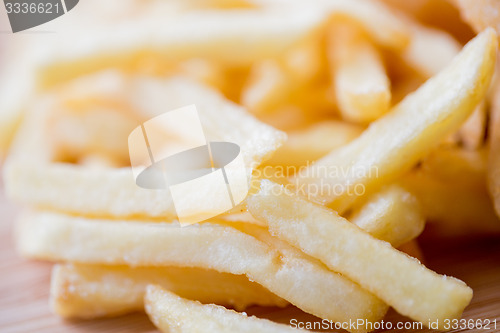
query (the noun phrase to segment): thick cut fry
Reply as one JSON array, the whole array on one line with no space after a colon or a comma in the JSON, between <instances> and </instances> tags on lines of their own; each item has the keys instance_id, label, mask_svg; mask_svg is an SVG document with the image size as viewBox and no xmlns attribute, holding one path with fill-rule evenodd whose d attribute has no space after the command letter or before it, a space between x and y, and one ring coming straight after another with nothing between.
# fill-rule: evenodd
<instances>
[{"instance_id":1,"label":"thick cut fry","mask_svg":"<svg viewBox=\"0 0 500 333\"><path fill-rule=\"evenodd\" d=\"M220 272L247 276L251 281L255 281L275 294L305 311L319 317L341 322L363 318L370 322L380 320L388 307L377 298L343 276L330 271L316 260L265 243L232 227L210 224L199 224L181 228L178 224L160 223L149 223L145 221L129 222L110 220L87 219L52 213L39 212L26 215L19 221L17 232L18 247L21 253L28 257L58 261L70 261L79 263L139 266L168 266L195 267L216 270ZM251 231L259 227L253 225ZM358 331L366 331L363 327Z\"/></svg>"},{"instance_id":2,"label":"thick cut fry","mask_svg":"<svg viewBox=\"0 0 500 333\"><path fill-rule=\"evenodd\" d=\"M358 27L347 23L334 25L329 34L328 54L330 63L330 68L335 94L342 117L347 120L360 123L367 123L377 119L389 110L391 97L390 84L382 60L375 47Z\"/></svg>"},{"instance_id":3,"label":"thick cut fry","mask_svg":"<svg viewBox=\"0 0 500 333\"><path fill-rule=\"evenodd\" d=\"M349 219L352 222L375 238L389 242L393 247L397 247L417 237L423 231L425 223L425 218L419 203L416 197L398 185L391 185L369 197L360 206L355 208Z\"/></svg>"},{"instance_id":4,"label":"thick cut fry","mask_svg":"<svg viewBox=\"0 0 500 333\"><path fill-rule=\"evenodd\" d=\"M247 199L249 210L254 217L266 221L271 233L297 247L306 253L320 260L331 269L345 275L375 294L402 314L426 324L439 319L441 329L444 319L459 318L472 297L472 290L461 281L450 277L442 276L426 268L416 260L394 249L387 243L374 238L334 212L326 208L307 201L284 187L263 179L260 191Z\"/></svg>"},{"instance_id":5,"label":"thick cut fry","mask_svg":"<svg viewBox=\"0 0 500 333\"><path fill-rule=\"evenodd\" d=\"M47 123L52 109L59 107L57 96L50 95L39 102L24 124L14 144L12 154L6 162L5 170L6 191L11 198L33 205L71 212L91 215L116 216L144 215L175 218L175 210L168 190L147 190L136 186L131 168L109 169L90 169L76 165L61 163L54 163L53 146L49 140L51 132ZM224 98L215 91L187 79L175 77L165 80L141 77L128 78L114 72L106 73L97 76L97 81L101 80L114 82L118 87L116 97L128 101L139 117L147 119L167 111L195 102L208 141L226 141L239 144L246 167L250 170L268 158L282 143L286 138L285 134L257 120L240 107ZM89 81L85 84L78 82L77 87L93 83L94 77L81 79ZM218 199L207 193L206 198Z\"/></svg>"},{"instance_id":6,"label":"thick cut fry","mask_svg":"<svg viewBox=\"0 0 500 333\"><path fill-rule=\"evenodd\" d=\"M50 303L54 312L61 316L68 318L83 318L87 319L106 316L112 316L142 310L144 306L143 300L146 286L152 283L157 284L183 297L206 303L214 303L233 307L238 310L243 310L249 306L255 304L263 306L285 306L287 302L255 283L249 281L245 276L228 274L205 269L185 267L150 267L132 268L125 266L110 266L59 264L53 267L51 282Z\"/></svg>"},{"instance_id":7,"label":"thick cut fry","mask_svg":"<svg viewBox=\"0 0 500 333\"><path fill-rule=\"evenodd\" d=\"M497 40L496 34L492 29L488 29L469 42L449 66L399 103L391 112L375 122L357 139L345 146L334 151L300 173L291 180L313 200L324 203L330 203L335 210L343 212L361 195L371 188L387 183L408 170L438 142L457 129L464 120L470 115L477 104L485 95L491 79L496 60Z\"/></svg>"},{"instance_id":8,"label":"thick cut fry","mask_svg":"<svg viewBox=\"0 0 500 333\"><path fill-rule=\"evenodd\" d=\"M144 299L145 305L145 309L151 320L161 331L167 333L190 333L194 332L221 333L247 332L250 333L260 332L265 333L282 333L305 332L304 330L296 330L283 324L278 324L265 319L260 319L256 317L249 317L244 313L238 313L213 304L208 304L204 305L199 302L184 299L175 294L156 285L148 285Z\"/></svg>"},{"instance_id":9,"label":"thick cut fry","mask_svg":"<svg viewBox=\"0 0 500 333\"><path fill-rule=\"evenodd\" d=\"M296 172L299 168L309 164L324 156L334 149L342 146L348 143L357 137L362 133L363 128L359 126L339 121L323 121L315 124L304 129L293 131L288 133L288 139L265 164L270 165L287 167L292 166L296 169L290 175Z\"/></svg>"}]
</instances>

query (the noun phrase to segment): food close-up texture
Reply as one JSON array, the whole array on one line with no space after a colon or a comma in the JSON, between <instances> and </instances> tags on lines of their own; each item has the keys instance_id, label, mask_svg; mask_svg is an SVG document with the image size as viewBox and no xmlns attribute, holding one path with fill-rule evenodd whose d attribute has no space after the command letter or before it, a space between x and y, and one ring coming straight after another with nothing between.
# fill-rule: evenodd
<instances>
[{"instance_id":1,"label":"food close-up texture","mask_svg":"<svg viewBox=\"0 0 500 333\"><path fill-rule=\"evenodd\" d=\"M337 332L500 332L500 71L498 50L500 29L500 0L97 0L37 2L4 0L0 21L0 332L111 332L234 333ZM29 24L18 17L50 10L64 9L60 16Z\"/></svg>"}]
</instances>

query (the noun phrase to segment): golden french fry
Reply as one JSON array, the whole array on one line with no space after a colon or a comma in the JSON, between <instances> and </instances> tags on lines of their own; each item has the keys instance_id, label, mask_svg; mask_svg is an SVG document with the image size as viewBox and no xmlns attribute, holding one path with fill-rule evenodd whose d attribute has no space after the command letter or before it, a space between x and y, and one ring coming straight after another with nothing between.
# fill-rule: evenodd
<instances>
[{"instance_id":1,"label":"golden french fry","mask_svg":"<svg viewBox=\"0 0 500 333\"><path fill-rule=\"evenodd\" d=\"M499 73L500 69L497 65L496 77L492 88L490 106L488 139L489 147L488 151L489 159L488 157L487 175L488 187L489 193L492 199L497 216L500 216L500 80Z\"/></svg>"},{"instance_id":2,"label":"golden french fry","mask_svg":"<svg viewBox=\"0 0 500 333\"><path fill-rule=\"evenodd\" d=\"M214 304L208 304L204 305L199 302L185 299L180 297L174 293L156 285L149 285L146 290L146 294L144 298L145 309L151 320L162 332L177 333L202 332L243 332L281 333L306 332L303 330L296 330L283 324L278 324L265 319L260 319L256 317L249 317L244 313L239 313Z\"/></svg>"},{"instance_id":3,"label":"golden french fry","mask_svg":"<svg viewBox=\"0 0 500 333\"><path fill-rule=\"evenodd\" d=\"M389 79L380 55L375 47L364 33L355 25L339 23L332 26L328 40L328 53L331 75L335 94L342 117L347 120L360 123L367 123L377 119L389 110L391 95Z\"/></svg>"},{"instance_id":4,"label":"golden french fry","mask_svg":"<svg viewBox=\"0 0 500 333\"><path fill-rule=\"evenodd\" d=\"M426 228L429 234L451 237L477 234L500 233L500 223L488 194L486 182L487 156L485 149L473 151L457 148L439 148L426 158L418 169L411 172L402 178L401 184L418 198L428 222Z\"/></svg>"},{"instance_id":5,"label":"golden french fry","mask_svg":"<svg viewBox=\"0 0 500 333\"><path fill-rule=\"evenodd\" d=\"M408 170L437 143L459 127L472 112L477 103L484 97L488 88L496 61L497 39L495 31L488 29L469 42L449 66L431 79L393 108L391 112L375 122L358 138L350 143L332 152L295 176L291 180L312 199L319 202L332 204L331 208L343 213L355 200L367 190L387 183Z\"/></svg>"},{"instance_id":6,"label":"golden french fry","mask_svg":"<svg viewBox=\"0 0 500 333\"><path fill-rule=\"evenodd\" d=\"M215 270L221 272L247 276L251 281L255 281L275 294L305 311L319 317L341 322L362 318L372 323L381 319L387 310L387 306L377 298L343 276L330 271L323 265L299 252L290 250L284 245L279 248L268 241L263 242L232 227L212 224L198 224L182 228L178 224L166 223L153 223L110 220L88 219L47 212L39 212L25 215L20 219L17 230L17 242L20 253L27 257L57 261L68 261L91 264L105 264L137 266L166 266L195 267ZM244 223L253 232L265 231L257 226ZM367 331L361 327L359 331Z\"/></svg>"},{"instance_id":7,"label":"golden french fry","mask_svg":"<svg viewBox=\"0 0 500 333\"><path fill-rule=\"evenodd\" d=\"M484 142L485 138L486 126L486 106L483 100L476 108L459 130L458 134L463 145L467 149L474 150L479 149Z\"/></svg>"},{"instance_id":8,"label":"golden french fry","mask_svg":"<svg viewBox=\"0 0 500 333\"><path fill-rule=\"evenodd\" d=\"M204 303L213 303L230 306L241 311L251 305L270 306L285 306L287 302L255 283L249 281L245 276L228 274L199 268L183 267L147 267L133 268L125 266L109 266L66 264L58 264L53 267L51 282L50 303L54 312L61 316L69 318L83 318L87 319L106 316L112 316L142 310L144 306L143 300L146 286L152 283L157 284L183 297L198 300Z\"/></svg>"},{"instance_id":9,"label":"golden french fry","mask_svg":"<svg viewBox=\"0 0 500 333\"><path fill-rule=\"evenodd\" d=\"M277 237L291 244L324 263L327 267L348 277L376 295L393 307L400 313L425 324L438 320L442 329L444 319L454 319L459 317L472 298L472 289L459 280L454 278L440 275L428 269L416 260L392 248L388 243L378 240L343 218L333 211L305 200L284 187L263 179L260 191L247 199L248 209L253 216L267 222L270 232Z\"/></svg>"},{"instance_id":10,"label":"golden french fry","mask_svg":"<svg viewBox=\"0 0 500 333\"><path fill-rule=\"evenodd\" d=\"M39 60L39 86L49 87L81 75L90 73L106 68L112 68L141 71L139 67L145 63L164 64L163 66L194 57L201 57L236 66L249 64L257 60L276 56L306 36L321 25L325 20L324 15L318 11L308 10L282 10L278 12L271 10L242 9L222 10L202 10L181 13L176 17L169 20L160 15L136 15L129 19L120 21L96 32L90 31L92 38L87 37L87 43L77 48L68 48L74 35L63 35L46 47L43 58Z\"/></svg>"},{"instance_id":11,"label":"golden french fry","mask_svg":"<svg viewBox=\"0 0 500 333\"><path fill-rule=\"evenodd\" d=\"M58 102L57 97L50 95L38 103L36 108L27 118L14 144L12 154L6 162L4 173L7 193L12 198L28 204L81 214L108 216L123 216L134 215L161 216L165 218L175 218L175 210L171 199L165 190L150 191L136 186L131 168L107 169L90 169L76 165L53 162L53 148L49 140L51 132L47 122L54 104ZM108 73L102 75L118 87L113 89L121 99L129 102L140 118L150 119L154 116L190 103L196 103L205 134L209 141L227 141L239 144L246 167L252 169L268 158L282 143L286 138L285 134L257 120L242 108L226 99L216 92L191 80L176 77L165 80L141 77L128 78L114 72ZM93 81L93 77L81 79L88 80L88 85ZM207 193L206 198L219 199ZM122 142L128 142L125 136Z\"/></svg>"},{"instance_id":12,"label":"golden french fry","mask_svg":"<svg viewBox=\"0 0 500 333\"><path fill-rule=\"evenodd\" d=\"M249 0L250 3L258 4L264 7L272 7L281 8L282 6L291 7L301 10L306 10L315 9L327 16L332 16L335 18L341 17L351 19L363 27L377 43L390 48L401 50L408 43L410 36L410 32L404 20L387 6L382 3L368 0L315 0L305 3L300 1L278 0Z\"/></svg>"},{"instance_id":13,"label":"golden french fry","mask_svg":"<svg viewBox=\"0 0 500 333\"><path fill-rule=\"evenodd\" d=\"M332 120L319 122L304 129L288 132L288 139L265 164L267 165L282 166L288 168L292 166L295 170L289 174L291 175L296 172L299 168L307 165L324 156L334 149L343 146L357 137L362 133L362 127L349 123Z\"/></svg>"},{"instance_id":14,"label":"golden french fry","mask_svg":"<svg viewBox=\"0 0 500 333\"><path fill-rule=\"evenodd\" d=\"M269 112L271 110L289 95L297 84L283 66L277 60L265 60L252 66L249 81L242 93L241 101L243 105L256 114Z\"/></svg>"},{"instance_id":15,"label":"golden french fry","mask_svg":"<svg viewBox=\"0 0 500 333\"><path fill-rule=\"evenodd\" d=\"M460 43L447 33L441 30L436 29L423 26L415 22L411 22L411 37L409 43L402 53L402 58L420 73L426 77L431 77L435 75L445 68L460 51L461 47Z\"/></svg>"},{"instance_id":16,"label":"golden french fry","mask_svg":"<svg viewBox=\"0 0 500 333\"><path fill-rule=\"evenodd\" d=\"M368 197L362 204L355 208L349 219L353 223L374 237L381 240L389 242L393 247L397 247L417 237L423 231L425 223L425 218L419 203L415 196L414 196L399 185L391 185Z\"/></svg>"},{"instance_id":17,"label":"golden french fry","mask_svg":"<svg viewBox=\"0 0 500 333\"><path fill-rule=\"evenodd\" d=\"M453 2L459 9L462 19L471 25L477 33L489 27L493 27L498 32L500 32L500 4L494 0L453 0Z\"/></svg>"}]
</instances>

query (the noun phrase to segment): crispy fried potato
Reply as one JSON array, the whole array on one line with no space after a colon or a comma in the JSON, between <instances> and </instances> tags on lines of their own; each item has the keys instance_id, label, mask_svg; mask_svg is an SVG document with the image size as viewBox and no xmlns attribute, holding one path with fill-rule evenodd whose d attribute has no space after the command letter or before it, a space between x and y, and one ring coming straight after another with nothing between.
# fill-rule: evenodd
<instances>
[{"instance_id":1,"label":"crispy fried potato","mask_svg":"<svg viewBox=\"0 0 500 333\"><path fill-rule=\"evenodd\" d=\"M20 219L16 233L19 252L27 257L57 261L70 261L78 263L141 266L166 266L195 267L215 270L221 272L247 276L251 281L255 281L275 294L305 311L319 317L341 322L363 318L370 322L379 321L384 315L388 307L377 298L343 276L330 271L316 260L289 249L283 244L281 249L271 244L269 239L265 243L232 227L212 224L199 224L181 228L177 223L148 223L144 221L129 222L113 220L88 219L47 212L39 212L25 215ZM242 223L247 226L251 226L250 232L259 232L258 226ZM360 332L366 331L363 327Z\"/></svg>"},{"instance_id":2,"label":"crispy fried potato","mask_svg":"<svg viewBox=\"0 0 500 333\"><path fill-rule=\"evenodd\" d=\"M270 165L287 167L293 167L295 170L290 175L297 171L298 168L305 166L324 156L334 149L343 146L357 137L362 133L363 128L359 126L339 121L332 120L319 122L304 129L292 131L288 132L288 139L265 164Z\"/></svg>"},{"instance_id":3,"label":"crispy fried potato","mask_svg":"<svg viewBox=\"0 0 500 333\"><path fill-rule=\"evenodd\" d=\"M463 145L466 149L475 150L480 148L484 142L485 138L486 130L486 106L483 100L476 108L459 130L458 134Z\"/></svg>"},{"instance_id":4,"label":"crispy fried potato","mask_svg":"<svg viewBox=\"0 0 500 333\"><path fill-rule=\"evenodd\" d=\"M203 305L199 302L185 299L156 285L149 285L146 290L146 294L144 298L145 309L151 320L162 332L178 333L203 332L222 332L220 333L246 332L250 333L259 332L279 333L306 332L303 330L296 330L283 324L278 324L264 319L260 319L256 317L249 317L244 313L238 313L220 306L212 304Z\"/></svg>"},{"instance_id":5,"label":"crispy fried potato","mask_svg":"<svg viewBox=\"0 0 500 333\"><path fill-rule=\"evenodd\" d=\"M248 209L253 216L267 222L270 232L277 237L293 245L321 261L331 269L348 277L375 294L402 314L426 324L439 319L441 329L444 318L459 318L472 297L472 289L459 280L440 275L428 269L416 260L394 249L387 243L376 239L327 208L311 203L282 186L263 179L260 191L247 199Z\"/></svg>"},{"instance_id":6,"label":"crispy fried potato","mask_svg":"<svg viewBox=\"0 0 500 333\"><path fill-rule=\"evenodd\" d=\"M453 0L453 2L459 9L462 19L471 25L477 33L489 27L493 27L498 32L500 32L500 4L495 0Z\"/></svg>"},{"instance_id":7,"label":"crispy fried potato","mask_svg":"<svg viewBox=\"0 0 500 333\"><path fill-rule=\"evenodd\" d=\"M255 283L249 281L245 276L228 274L199 268L181 267L147 267L133 268L125 266L108 266L68 264L58 264L53 267L51 281L50 302L52 310L59 315L68 318L83 318L87 319L108 316L113 316L140 310L144 307L143 299L147 285L152 283L157 284L188 299L198 300L204 303L213 303L230 306L241 311L251 305L270 306L285 306L287 302Z\"/></svg>"},{"instance_id":8,"label":"crispy fried potato","mask_svg":"<svg viewBox=\"0 0 500 333\"><path fill-rule=\"evenodd\" d=\"M399 50L405 47L409 40L410 36L410 32L405 21L390 8L382 3L368 0L313 0L306 3L300 1L280 0L247 0L251 3L262 5L264 7L275 7L280 8L283 6L309 10L313 8L334 19L339 17L351 19L364 28L370 35L370 37L383 46Z\"/></svg>"},{"instance_id":9,"label":"crispy fried potato","mask_svg":"<svg viewBox=\"0 0 500 333\"><path fill-rule=\"evenodd\" d=\"M329 34L327 51L330 64L330 70L336 98L342 117L350 122L367 123L377 119L389 110L391 97L390 84L384 65L378 51L365 34L356 25L339 23L332 26Z\"/></svg>"},{"instance_id":10,"label":"crispy fried potato","mask_svg":"<svg viewBox=\"0 0 500 333\"><path fill-rule=\"evenodd\" d=\"M459 148L443 148L434 151L424 160L419 168L402 177L401 184L418 198L427 220L426 232L428 235L449 237L477 234L500 233L500 221L496 215L491 201L489 197L486 182L487 152L484 148L477 151L472 151Z\"/></svg>"},{"instance_id":11,"label":"crispy fried potato","mask_svg":"<svg viewBox=\"0 0 500 333\"><path fill-rule=\"evenodd\" d=\"M415 22L410 23L412 36L408 45L402 53L402 58L410 65L425 77L432 77L441 71L460 52L461 46L459 42L455 40L452 36L441 30L430 28L420 25Z\"/></svg>"},{"instance_id":12,"label":"crispy fried potato","mask_svg":"<svg viewBox=\"0 0 500 333\"><path fill-rule=\"evenodd\" d=\"M155 65L163 67L173 63L194 57L202 57L235 66L247 65L257 60L275 56L279 54L307 36L325 22L324 14L314 10L285 10L235 9L222 11L214 10L203 10L180 13L177 17L169 19L157 14L153 15L138 14L105 27L98 31L90 30L91 38L87 36L86 41L77 47L69 48L74 35L70 34L61 35L51 44L47 45L38 65L39 71L38 79L40 87L50 87L81 75L90 73L107 68L121 69L130 72L144 71L141 67Z\"/></svg>"},{"instance_id":13,"label":"crispy fried potato","mask_svg":"<svg viewBox=\"0 0 500 333\"><path fill-rule=\"evenodd\" d=\"M4 173L7 193L12 198L28 204L81 214L108 216L128 216L132 215L161 216L165 218L175 218L175 212L172 200L167 190L150 191L136 186L131 168L108 169L90 169L76 165L53 162L53 146L50 141L50 129L46 123L51 111L58 102L57 97L50 95L39 102L24 124L17 138L11 155L6 163ZM132 109L145 119L193 102L197 104L200 118L208 141L226 141L239 144L246 167L250 170L268 158L282 143L286 138L285 134L255 119L242 108L224 98L215 91L187 79L175 77L165 80L141 77L128 78L116 73L104 73L111 81L116 80L118 96L130 102ZM89 80L86 84L91 84L93 77L82 79ZM206 198L219 199L207 194Z\"/></svg>"},{"instance_id":14,"label":"crispy fried potato","mask_svg":"<svg viewBox=\"0 0 500 333\"><path fill-rule=\"evenodd\" d=\"M489 155L487 171L488 187L489 193L493 201L495 209L497 215L500 216L500 75L499 77L500 69L497 62L497 70L494 84L492 86L492 92L490 110L489 135L488 139L489 147L488 151Z\"/></svg>"},{"instance_id":15,"label":"crispy fried potato","mask_svg":"<svg viewBox=\"0 0 500 333\"><path fill-rule=\"evenodd\" d=\"M309 198L319 202L331 204L332 208L342 213L361 195L371 188L387 183L408 170L436 144L458 128L472 112L481 99L485 96L491 79L496 60L497 40L496 34L491 28L482 33L467 45L448 67L431 79L393 108L390 113L373 123L360 137L348 144L332 152L295 176L290 180L308 194Z\"/></svg>"},{"instance_id":16,"label":"crispy fried potato","mask_svg":"<svg viewBox=\"0 0 500 333\"><path fill-rule=\"evenodd\" d=\"M425 223L425 218L419 203L415 196L410 193L400 186L396 185L391 185L368 197L362 204L355 208L349 218L350 221L374 237L381 240L389 242L393 247L397 247L417 237L423 231Z\"/></svg>"},{"instance_id":17,"label":"crispy fried potato","mask_svg":"<svg viewBox=\"0 0 500 333\"><path fill-rule=\"evenodd\" d=\"M297 87L297 81L292 78L289 72L277 60L266 60L253 65L248 82L243 90L241 98L241 104L256 114L268 112L278 105L283 100Z\"/></svg>"}]
</instances>

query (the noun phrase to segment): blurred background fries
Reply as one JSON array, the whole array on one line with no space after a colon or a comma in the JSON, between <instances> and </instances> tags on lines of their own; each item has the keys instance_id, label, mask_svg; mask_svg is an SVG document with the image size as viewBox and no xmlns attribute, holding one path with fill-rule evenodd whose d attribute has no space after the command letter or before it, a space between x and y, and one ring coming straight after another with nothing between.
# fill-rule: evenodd
<instances>
[{"instance_id":1,"label":"blurred background fries","mask_svg":"<svg viewBox=\"0 0 500 333\"><path fill-rule=\"evenodd\" d=\"M3 275L15 275L36 265L16 257L52 261L49 301L52 313L67 319L122 318L106 322L101 331L120 331L119 322L132 312L145 312L153 324L162 332L290 332L291 318L318 322L325 319L350 332L391 331L381 321L423 323L413 331L461 329L478 330L478 320L499 320L492 328L500 330L500 268L491 266L500 260L500 81L497 52L500 29L500 2L492 0L146 0L82 0L74 9L53 21L23 32L11 34L6 12L0 18L0 155L2 175L2 239L10 239L13 228L17 256L9 250L15 246L6 240ZM137 186L131 166L148 164L151 156L128 145L129 134L148 120L169 111L195 103L207 141L232 142L239 146L250 190L246 199L222 214L188 227L180 227L169 189L145 189ZM198 127L186 123L179 135L160 126L150 128L162 155L188 149ZM32 317L47 315L36 306L19 321L0 315L0 331L44 331ZM9 301L24 282L11 280L0 287L0 312L32 305L33 299ZM223 197L193 184L190 188L209 210L219 204ZM145 332L153 328L142 315L134 327ZM70 325L59 321L46 331L66 330ZM446 322L461 321L477 326L446 326ZM35 268L36 277L49 267ZM362 319L357 326L341 326Z\"/></svg>"}]
</instances>

